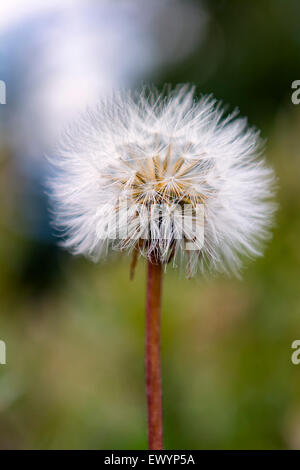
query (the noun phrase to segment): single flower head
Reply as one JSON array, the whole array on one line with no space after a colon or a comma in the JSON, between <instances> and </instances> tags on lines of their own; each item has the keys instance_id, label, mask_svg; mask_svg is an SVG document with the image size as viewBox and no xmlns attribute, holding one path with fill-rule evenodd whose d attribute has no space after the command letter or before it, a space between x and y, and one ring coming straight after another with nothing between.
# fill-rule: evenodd
<instances>
[{"instance_id":1,"label":"single flower head","mask_svg":"<svg viewBox=\"0 0 300 470\"><path fill-rule=\"evenodd\" d=\"M274 181L273 171L265 165L262 155L262 144L258 131L248 127L246 119L237 117L237 111L226 118L219 102L208 95L195 101L193 88L181 86L164 96L155 91L146 89L139 94L119 93L101 101L96 109L87 113L65 133L61 149L52 160L56 172L50 183L56 224L64 233L63 245L77 254L83 254L97 260L111 248L139 252L146 257L163 263L184 261L191 273L197 269L239 273L244 257L253 257L261 255L262 242L268 237L274 209L272 201Z\"/></svg>"}]
</instances>

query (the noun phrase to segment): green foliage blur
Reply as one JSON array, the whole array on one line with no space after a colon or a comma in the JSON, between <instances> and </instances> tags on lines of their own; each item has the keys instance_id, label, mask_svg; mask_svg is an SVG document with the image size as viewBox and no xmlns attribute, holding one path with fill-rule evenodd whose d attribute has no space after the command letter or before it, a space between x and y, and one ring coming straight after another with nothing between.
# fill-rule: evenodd
<instances>
[{"instance_id":1,"label":"green foliage blur","mask_svg":"<svg viewBox=\"0 0 300 470\"><path fill-rule=\"evenodd\" d=\"M206 37L182 63L160 69L152 79L159 87L164 83L193 82L197 87L197 94L211 92L233 108L237 105L252 125L258 126L267 140L267 157L277 173L279 209L273 236L263 258L247 265L242 280L219 277L207 280L200 277L188 281L179 270L168 268L164 281L162 329L163 393L165 448L171 449L300 449L300 367L291 363L291 343L300 337L300 107L291 103L291 83L300 77L300 3L296 0L212 1L205 2L210 17ZM140 258L134 281L129 280L130 257L113 257L98 265L62 252L53 244L34 241L18 230L10 195L14 189L10 156L2 151L0 162L1 166L0 295L1 300L0 337L7 344L7 365L0 365L0 449L143 449L147 447L145 387L144 382L144 329L145 263Z\"/></svg>"}]
</instances>

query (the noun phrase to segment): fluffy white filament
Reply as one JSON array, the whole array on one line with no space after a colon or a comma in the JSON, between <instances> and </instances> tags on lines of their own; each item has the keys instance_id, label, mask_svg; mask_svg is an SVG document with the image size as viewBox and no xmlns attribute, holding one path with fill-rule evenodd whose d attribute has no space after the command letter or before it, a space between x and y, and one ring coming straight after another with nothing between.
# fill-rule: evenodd
<instances>
[{"instance_id":1,"label":"fluffy white filament","mask_svg":"<svg viewBox=\"0 0 300 470\"><path fill-rule=\"evenodd\" d=\"M187 86L181 86L163 96L152 90L144 90L139 94L119 93L101 101L95 111L89 111L66 132L59 152L51 160L56 172L50 183L56 226L62 230L64 246L76 254L83 254L97 260L111 248L130 251L137 250L146 257L156 258L163 263L184 261L190 273L197 269L238 273L242 266L243 257L261 256L262 242L268 238L275 206L272 202L274 183L273 171L265 166L259 132L248 127L246 118L237 118L237 111L226 118L219 102L207 95L198 101L194 100L194 90Z\"/></svg>"}]
</instances>

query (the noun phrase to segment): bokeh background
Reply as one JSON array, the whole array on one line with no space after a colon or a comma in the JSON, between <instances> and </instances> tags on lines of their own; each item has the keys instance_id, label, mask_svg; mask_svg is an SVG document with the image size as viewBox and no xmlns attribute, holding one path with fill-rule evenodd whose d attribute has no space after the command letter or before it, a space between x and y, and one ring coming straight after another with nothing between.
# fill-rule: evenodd
<instances>
[{"instance_id":1,"label":"bokeh background","mask_svg":"<svg viewBox=\"0 0 300 470\"><path fill-rule=\"evenodd\" d=\"M129 258L125 256L96 265L84 259L72 257L58 248L49 221L48 202L43 188L48 171L45 156L50 152L63 126L113 87L135 87L150 81L160 87L165 83L192 82L197 86L197 93L211 93L249 117L250 124L258 126L267 140L268 160L274 166L279 179L278 201L280 205L273 238L263 258L249 265L241 280L223 278L186 280L181 273L170 268L165 277L162 326L163 386L165 447L171 449L300 449L300 367L291 363L291 343L300 337L300 138L300 107L291 103L291 83L300 77L300 4L298 0L108 0L11 0L0 5L0 79L5 80L7 88L6 105L0 105L0 224L0 338L7 344L7 365L0 365L0 449L143 449L147 446L144 377L144 322L145 264L140 260L134 281L129 281Z\"/></svg>"}]
</instances>

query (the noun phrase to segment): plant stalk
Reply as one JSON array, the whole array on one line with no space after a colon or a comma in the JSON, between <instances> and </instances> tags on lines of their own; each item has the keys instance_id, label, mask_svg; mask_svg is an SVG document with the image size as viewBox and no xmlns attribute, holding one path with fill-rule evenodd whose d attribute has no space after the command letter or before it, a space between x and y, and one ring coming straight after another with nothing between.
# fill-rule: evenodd
<instances>
[{"instance_id":1,"label":"plant stalk","mask_svg":"<svg viewBox=\"0 0 300 470\"><path fill-rule=\"evenodd\" d=\"M148 260L147 275L146 317L146 385L148 418L148 440L149 450L163 450L162 401L161 372L160 342L161 332L161 304L162 282L162 264L154 260Z\"/></svg>"}]
</instances>

